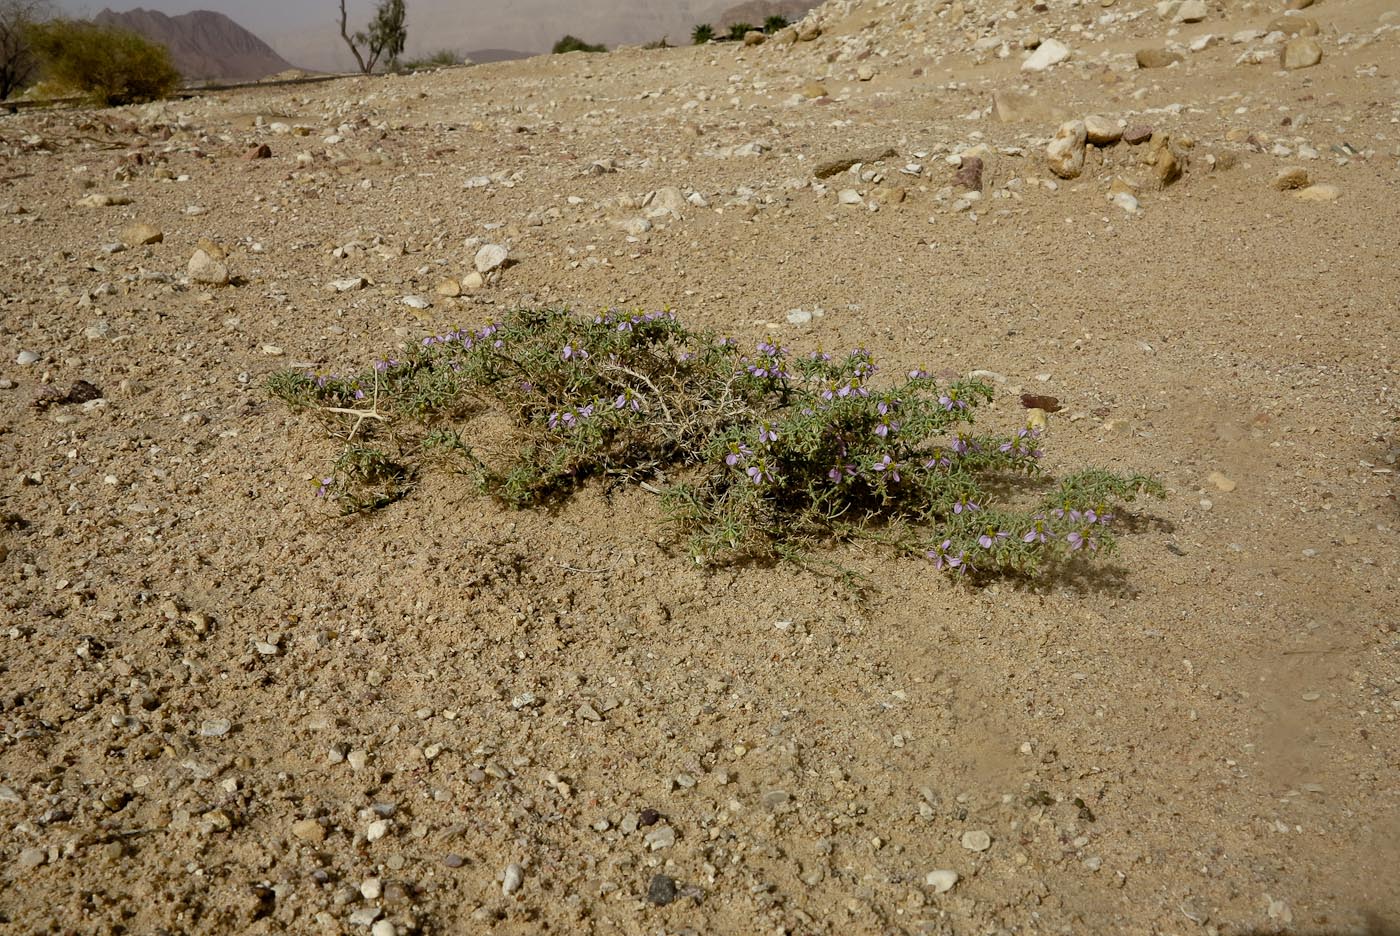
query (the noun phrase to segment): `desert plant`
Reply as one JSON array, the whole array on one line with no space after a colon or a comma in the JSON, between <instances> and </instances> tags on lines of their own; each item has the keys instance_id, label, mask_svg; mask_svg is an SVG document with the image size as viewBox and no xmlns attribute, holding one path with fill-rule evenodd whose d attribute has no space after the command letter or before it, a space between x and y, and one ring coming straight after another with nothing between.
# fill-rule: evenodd
<instances>
[{"instance_id":1,"label":"desert plant","mask_svg":"<svg viewBox=\"0 0 1400 936\"><path fill-rule=\"evenodd\" d=\"M368 29L355 32L353 36L348 33L345 0L340 0L340 34L354 56L362 73L371 74L381 58L392 68L405 47L406 37L406 12L404 0L380 0Z\"/></svg>"},{"instance_id":2,"label":"desert plant","mask_svg":"<svg viewBox=\"0 0 1400 936\"><path fill-rule=\"evenodd\" d=\"M668 36L663 36L658 40L654 40L646 43L641 47L645 50L656 50L673 48L668 41Z\"/></svg>"},{"instance_id":3,"label":"desert plant","mask_svg":"<svg viewBox=\"0 0 1400 936\"><path fill-rule=\"evenodd\" d=\"M556 42L552 48L553 54L560 54L578 51L592 53L607 52L606 46L602 44L590 44L574 36L567 34Z\"/></svg>"},{"instance_id":4,"label":"desert plant","mask_svg":"<svg viewBox=\"0 0 1400 936\"><path fill-rule=\"evenodd\" d=\"M87 21L57 19L32 26L29 35L34 51L40 60L45 77L56 85L90 97L106 106L153 100L167 96L179 85L180 75L172 65L167 48L128 30L102 26Z\"/></svg>"},{"instance_id":5,"label":"desert plant","mask_svg":"<svg viewBox=\"0 0 1400 936\"><path fill-rule=\"evenodd\" d=\"M409 60L398 64L399 69L408 72L427 69L456 66L464 63L464 57L460 54L451 50L442 49L425 58Z\"/></svg>"},{"instance_id":6,"label":"desert plant","mask_svg":"<svg viewBox=\"0 0 1400 936\"><path fill-rule=\"evenodd\" d=\"M785 16L778 14L767 16L762 27L764 32L770 34L774 33L784 28L789 25L788 21Z\"/></svg>"},{"instance_id":7,"label":"desert plant","mask_svg":"<svg viewBox=\"0 0 1400 936\"><path fill-rule=\"evenodd\" d=\"M707 44L715 38L714 30L710 24L699 24L692 28L691 36L693 44L698 45Z\"/></svg>"},{"instance_id":8,"label":"desert plant","mask_svg":"<svg viewBox=\"0 0 1400 936\"><path fill-rule=\"evenodd\" d=\"M0 0L0 101L8 98L12 93L25 87L38 72L39 62L33 48L30 35L35 25L45 17L48 7L42 0Z\"/></svg>"},{"instance_id":9,"label":"desert plant","mask_svg":"<svg viewBox=\"0 0 1400 936\"><path fill-rule=\"evenodd\" d=\"M751 24L742 22L739 22L730 24L726 38L730 41L742 41L748 32L754 31L755 27Z\"/></svg>"},{"instance_id":10,"label":"desert plant","mask_svg":"<svg viewBox=\"0 0 1400 936\"><path fill-rule=\"evenodd\" d=\"M1112 519L1120 504L1162 489L1149 478L1089 469L1053 483L1043 476L1040 433L1023 426L998 435L972 432L975 410L993 397L989 387L973 379L940 382L921 370L883 381L869 352L795 354L769 341L743 352L734 341L688 330L670 312L615 312L581 317L562 310L516 310L481 328L431 337L352 377L288 371L272 376L268 390L294 407L317 411L339 428L347 447L317 491L350 513L398 500L426 455L450 458L487 493L514 507L557 500L593 476L642 479L674 476L662 501L699 561L730 555L799 557L822 539L860 538L884 542L956 574L1022 572L1106 552L1114 545ZM370 446L382 436L392 441L396 456ZM483 426L510 426L486 444Z\"/></svg>"}]
</instances>

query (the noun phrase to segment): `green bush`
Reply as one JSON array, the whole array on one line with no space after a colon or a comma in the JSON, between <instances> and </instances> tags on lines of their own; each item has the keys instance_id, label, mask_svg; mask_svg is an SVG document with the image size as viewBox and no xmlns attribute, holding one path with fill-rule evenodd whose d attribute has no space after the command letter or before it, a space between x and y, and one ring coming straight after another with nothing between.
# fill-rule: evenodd
<instances>
[{"instance_id":1,"label":"green bush","mask_svg":"<svg viewBox=\"0 0 1400 936\"><path fill-rule=\"evenodd\" d=\"M460 54L451 50L440 50L425 58L407 61L400 64L400 69L409 72L428 69L455 66L463 64L464 60Z\"/></svg>"},{"instance_id":2,"label":"green bush","mask_svg":"<svg viewBox=\"0 0 1400 936\"><path fill-rule=\"evenodd\" d=\"M553 54L560 54L578 51L595 53L607 51L606 46L602 44L590 44L572 35L566 35L554 44L552 50Z\"/></svg>"},{"instance_id":3,"label":"green bush","mask_svg":"<svg viewBox=\"0 0 1400 936\"><path fill-rule=\"evenodd\" d=\"M700 24L693 27L691 35L693 44L698 45L703 45L708 43L715 38L714 30L710 24Z\"/></svg>"},{"instance_id":4,"label":"green bush","mask_svg":"<svg viewBox=\"0 0 1400 936\"><path fill-rule=\"evenodd\" d=\"M741 22L730 24L727 39L731 41L742 41L748 32L755 31L755 27L752 24Z\"/></svg>"},{"instance_id":5,"label":"green bush","mask_svg":"<svg viewBox=\"0 0 1400 936\"><path fill-rule=\"evenodd\" d=\"M169 96L180 84L180 76L172 64L166 48L128 30L100 26L86 21L58 19L35 25L31 32L31 42L41 61L46 79L61 87L108 106L155 100Z\"/></svg>"},{"instance_id":6,"label":"green bush","mask_svg":"<svg viewBox=\"0 0 1400 936\"><path fill-rule=\"evenodd\" d=\"M784 28L789 25L788 20L783 15L775 14L767 17L764 22L763 29L765 33L772 34Z\"/></svg>"},{"instance_id":7,"label":"green bush","mask_svg":"<svg viewBox=\"0 0 1400 936\"><path fill-rule=\"evenodd\" d=\"M1023 425L998 434L972 432L975 410L993 397L990 388L975 380L938 381L921 370L883 380L869 352L794 354L770 341L744 352L730 339L688 330L670 312L612 312L586 317L558 310L517 310L484 327L425 339L353 377L286 371L271 377L268 390L294 407L317 411L337 426L346 446L317 491L347 514L384 506L408 494L420 464L446 457L490 495L515 508L554 503L590 478L665 480L664 505L698 560L729 556L804 558L821 541L864 538L929 560L936 569L959 575L1025 572L1104 554L1114 546L1113 515L1140 493L1162 494L1152 478L1087 469L1054 482L1043 474L1040 433Z\"/></svg>"}]
</instances>

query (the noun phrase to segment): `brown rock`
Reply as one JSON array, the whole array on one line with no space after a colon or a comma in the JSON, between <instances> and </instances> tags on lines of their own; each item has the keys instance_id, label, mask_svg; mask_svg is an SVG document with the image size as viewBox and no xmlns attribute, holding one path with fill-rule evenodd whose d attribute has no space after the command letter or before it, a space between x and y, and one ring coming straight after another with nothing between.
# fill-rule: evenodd
<instances>
[{"instance_id":1,"label":"brown rock","mask_svg":"<svg viewBox=\"0 0 1400 936\"><path fill-rule=\"evenodd\" d=\"M1314 39L1310 37L1297 37L1284 44L1281 54L1281 66L1287 70L1295 70L1315 66L1321 61L1323 54L1320 44Z\"/></svg>"},{"instance_id":2,"label":"brown rock","mask_svg":"<svg viewBox=\"0 0 1400 936\"><path fill-rule=\"evenodd\" d=\"M1125 124L1121 121L1116 121L1096 115L1089 115L1084 118L1087 141L1095 146L1104 146L1116 143L1122 138Z\"/></svg>"},{"instance_id":3,"label":"brown rock","mask_svg":"<svg viewBox=\"0 0 1400 936\"><path fill-rule=\"evenodd\" d=\"M1153 135L1154 131L1151 126L1143 125L1135 125L1124 131L1122 138L1123 141L1131 145L1139 145L1150 141Z\"/></svg>"},{"instance_id":4,"label":"brown rock","mask_svg":"<svg viewBox=\"0 0 1400 936\"><path fill-rule=\"evenodd\" d=\"M768 38L766 34L758 30L751 30L745 34L743 41L743 46L748 47L762 45Z\"/></svg>"},{"instance_id":5,"label":"brown rock","mask_svg":"<svg viewBox=\"0 0 1400 936\"><path fill-rule=\"evenodd\" d=\"M222 260L213 256L204 249L197 249L192 256L187 267L188 274L192 282L203 285L218 286L223 286L228 284L230 280L228 267Z\"/></svg>"},{"instance_id":6,"label":"brown rock","mask_svg":"<svg viewBox=\"0 0 1400 936\"><path fill-rule=\"evenodd\" d=\"M1320 27L1316 20L1308 17L1296 15L1284 15L1271 20L1267 27L1267 32L1279 32L1291 37L1296 36L1315 36L1319 34Z\"/></svg>"},{"instance_id":7,"label":"brown rock","mask_svg":"<svg viewBox=\"0 0 1400 936\"><path fill-rule=\"evenodd\" d=\"M1046 163L1053 173L1063 179L1072 179L1078 177L1083 170L1086 145L1086 131L1084 121L1074 120L1062 124L1046 150Z\"/></svg>"},{"instance_id":8,"label":"brown rock","mask_svg":"<svg viewBox=\"0 0 1400 936\"><path fill-rule=\"evenodd\" d=\"M827 96L828 92L824 85L819 82L813 81L806 82L802 89L803 96L808 99L814 99Z\"/></svg>"},{"instance_id":9,"label":"brown rock","mask_svg":"<svg viewBox=\"0 0 1400 936\"><path fill-rule=\"evenodd\" d=\"M308 818L294 822L291 828L293 835L305 842L316 844L324 843L326 836L325 828L316 820Z\"/></svg>"},{"instance_id":10,"label":"brown rock","mask_svg":"<svg viewBox=\"0 0 1400 936\"><path fill-rule=\"evenodd\" d=\"M242 159L247 160L258 160L271 158L272 152L270 148L265 142L251 147L243 153Z\"/></svg>"},{"instance_id":11,"label":"brown rock","mask_svg":"<svg viewBox=\"0 0 1400 936\"><path fill-rule=\"evenodd\" d=\"M798 41L803 42L815 41L822 33L821 27L814 23L799 27L797 34Z\"/></svg>"},{"instance_id":12,"label":"brown rock","mask_svg":"<svg viewBox=\"0 0 1400 936\"><path fill-rule=\"evenodd\" d=\"M1163 68L1184 60L1182 53L1162 48L1146 48L1137 50L1136 59L1139 68L1144 69Z\"/></svg>"},{"instance_id":13,"label":"brown rock","mask_svg":"<svg viewBox=\"0 0 1400 936\"><path fill-rule=\"evenodd\" d=\"M960 166L955 175L954 181L956 185L966 190L977 191L982 191L984 163L981 158L974 157L964 157Z\"/></svg>"},{"instance_id":14,"label":"brown rock","mask_svg":"<svg viewBox=\"0 0 1400 936\"><path fill-rule=\"evenodd\" d=\"M1285 0L1284 8L1288 10L1302 10L1312 6L1315 0Z\"/></svg>"},{"instance_id":15,"label":"brown rock","mask_svg":"<svg viewBox=\"0 0 1400 936\"><path fill-rule=\"evenodd\" d=\"M1325 202L1336 201L1341 195L1341 190L1337 186L1328 184L1313 184L1295 192L1293 196L1303 201Z\"/></svg>"},{"instance_id":16,"label":"brown rock","mask_svg":"<svg viewBox=\"0 0 1400 936\"><path fill-rule=\"evenodd\" d=\"M457 279L447 278L438 283L436 287L436 291L438 295L446 297L456 297L461 295L461 284Z\"/></svg>"},{"instance_id":17,"label":"brown rock","mask_svg":"<svg viewBox=\"0 0 1400 936\"><path fill-rule=\"evenodd\" d=\"M1273 187L1280 191L1286 191L1299 189L1307 187L1310 182L1309 176L1305 168L1295 166L1282 169L1278 172L1273 181Z\"/></svg>"},{"instance_id":18,"label":"brown rock","mask_svg":"<svg viewBox=\"0 0 1400 936\"><path fill-rule=\"evenodd\" d=\"M155 244L163 241L163 232L154 226L143 222L138 222L129 225L122 229L119 236L120 242L128 247L134 247Z\"/></svg>"},{"instance_id":19,"label":"brown rock","mask_svg":"<svg viewBox=\"0 0 1400 936\"><path fill-rule=\"evenodd\" d=\"M1168 134L1156 133L1152 137L1147 156L1149 162L1153 167L1159 187L1165 188L1179 179L1185 171L1184 158L1177 150Z\"/></svg>"},{"instance_id":20,"label":"brown rock","mask_svg":"<svg viewBox=\"0 0 1400 936\"><path fill-rule=\"evenodd\" d=\"M814 170L815 178L826 179L845 171L857 164L864 164L878 161L891 157L897 156L897 152L891 148L880 150L872 150L862 153L857 153L820 163Z\"/></svg>"}]
</instances>

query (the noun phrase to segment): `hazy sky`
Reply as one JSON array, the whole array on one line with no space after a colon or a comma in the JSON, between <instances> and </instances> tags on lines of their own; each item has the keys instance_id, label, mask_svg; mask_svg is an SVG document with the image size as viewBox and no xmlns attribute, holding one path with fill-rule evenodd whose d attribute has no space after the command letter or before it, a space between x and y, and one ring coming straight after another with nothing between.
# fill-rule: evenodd
<instances>
[{"instance_id":1,"label":"hazy sky","mask_svg":"<svg viewBox=\"0 0 1400 936\"><path fill-rule=\"evenodd\" d=\"M408 33L407 58L445 50L461 53L484 48L506 48L529 52L545 52L565 32L608 45L645 42L668 36L672 42L687 37L692 25L707 21L736 0L508 0L406 0ZM139 7L174 15L200 9L223 12L263 40L294 65L316 69L351 69L354 64L339 35L339 0L84 0L53 0L66 14L91 17L106 7L121 12ZM366 25L377 0L346 0L351 32Z\"/></svg>"}]
</instances>

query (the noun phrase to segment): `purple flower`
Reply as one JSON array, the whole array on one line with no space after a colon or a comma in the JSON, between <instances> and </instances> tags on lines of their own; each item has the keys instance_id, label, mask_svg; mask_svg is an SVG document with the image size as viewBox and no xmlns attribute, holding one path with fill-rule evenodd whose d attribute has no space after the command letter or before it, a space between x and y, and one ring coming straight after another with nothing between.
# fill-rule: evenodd
<instances>
[{"instance_id":1,"label":"purple flower","mask_svg":"<svg viewBox=\"0 0 1400 936\"><path fill-rule=\"evenodd\" d=\"M1066 537L1072 552L1086 547L1091 551L1097 550L1098 543L1090 527L1085 527L1080 530L1070 532Z\"/></svg>"},{"instance_id":2,"label":"purple flower","mask_svg":"<svg viewBox=\"0 0 1400 936\"><path fill-rule=\"evenodd\" d=\"M745 444L741 442L731 442L729 445L729 450L724 459L727 466L733 467L745 460L747 456L752 454L752 450Z\"/></svg>"},{"instance_id":3,"label":"purple flower","mask_svg":"<svg viewBox=\"0 0 1400 936\"><path fill-rule=\"evenodd\" d=\"M871 466L872 470L878 472L889 472L886 476L892 483L898 483L900 479L898 463L892 459L887 452L880 461Z\"/></svg>"},{"instance_id":4,"label":"purple flower","mask_svg":"<svg viewBox=\"0 0 1400 936\"><path fill-rule=\"evenodd\" d=\"M954 514L960 514L965 511L971 513L980 509L980 506L975 502L964 499L961 499L953 505L953 510Z\"/></svg>"},{"instance_id":5,"label":"purple flower","mask_svg":"<svg viewBox=\"0 0 1400 936\"><path fill-rule=\"evenodd\" d=\"M981 547L985 549L990 549L998 540L1005 539L1010 537L1010 533L990 527L979 537L978 542Z\"/></svg>"},{"instance_id":6,"label":"purple flower","mask_svg":"<svg viewBox=\"0 0 1400 936\"><path fill-rule=\"evenodd\" d=\"M766 481L770 481L774 480L774 474L765 461L760 460L756 465L749 466L746 470L746 474L755 485L762 484Z\"/></svg>"},{"instance_id":7,"label":"purple flower","mask_svg":"<svg viewBox=\"0 0 1400 936\"><path fill-rule=\"evenodd\" d=\"M945 540L927 553L928 558L932 559L936 570L941 571L948 570L963 574L972 567L966 561L964 552L959 552L955 555L952 554L952 545L950 540Z\"/></svg>"},{"instance_id":8,"label":"purple flower","mask_svg":"<svg viewBox=\"0 0 1400 936\"><path fill-rule=\"evenodd\" d=\"M765 423L760 427L759 436L759 440L760 444L769 444L777 441L778 437L777 433L773 430L769 424Z\"/></svg>"},{"instance_id":9,"label":"purple flower","mask_svg":"<svg viewBox=\"0 0 1400 936\"><path fill-rule=\"evenodd\" d=\"M330 487L335 480L331 477L325 477L321 479L316 495L318 497L324 497L328 496Z\"/></svg>"},{"instance_id":10,"label":"purple flower","mask_svg":"<svg viewBox=\"0 0 1400 936\"><path fill-rule=\"evenodd\" d=\"M1037 520L1032 528L1025 533L1022 537L1024 542L1030 544L1044 544L1054 537L1054 533L1046 529L1043 520Z\"/></svg>"}]
</instances>

